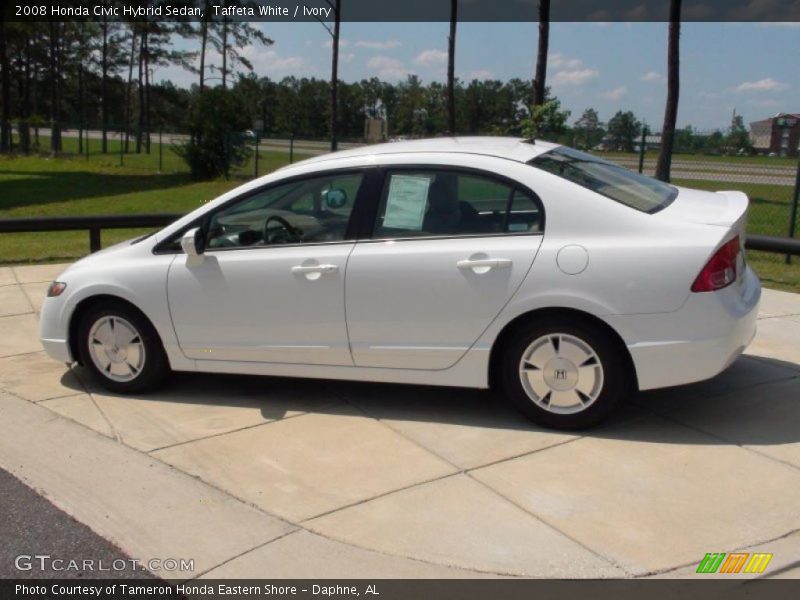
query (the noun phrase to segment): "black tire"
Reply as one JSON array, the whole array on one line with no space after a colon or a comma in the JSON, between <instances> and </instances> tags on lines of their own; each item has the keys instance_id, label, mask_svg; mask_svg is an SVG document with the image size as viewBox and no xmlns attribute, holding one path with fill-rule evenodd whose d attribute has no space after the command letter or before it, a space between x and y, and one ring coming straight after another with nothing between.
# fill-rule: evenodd
<instances>
[{"instance_id":1,"label":"black tire","mask_svg":"<svg viewBox=\"0 0 800 600\"><path fill-rule=\"evenodd\" d=\"M617 342L601 328L587 320L558 316L527 323L508 340L500 357L499 380L503 391L512 404L533 422L546 427L567 430L582 429L596 424L608 416L619 401L632 393L633 376L627 358ZM575 412L563 413L553 412L561 409L555 407L548 409L543 407L549 397L546 393L537 398L532 385L524 384L520 371L524 354L536 343L538 348L544 336L571 340L574 347L576 338L593 352L601 370L599 375L591 374L593 385L592 399L584 394L575 394L580 402L573 408L566 408ZM552 383L557 371L563 373L564 369L549 369L546 374L542 367L540 377L549 376ZM541 370L526 362L526 371ZM560 338L553 334L562 334L572 337ZM590 362L588 367L593 367L597 362ZM571 373L569 377L581 377ZM526 389L526 385L531 391L531 396ZM575 390L576 385L567 392ZM563 385L570 385L565 380Z\"/></svg>"},{"instance_id":2,"label":"black tire","mask_svg":"<svg viewBox=\"0 0 800 600\"><path fill-rule=\"evenodd\" d=\"M77 345L82 365L89 370L103 387L115 393L127 394L151 391L163 384L170 372L169 364L159 336L150 322L140 311L123 302L107 301L90 308L80 316L77 329ZM128 381L116 381L100 368L93 358L90 346L93 342L90 338L91 330L98 321L108 317L122 319L134 327L144 349L142 363Z\"/></svg>"}]
</instances>

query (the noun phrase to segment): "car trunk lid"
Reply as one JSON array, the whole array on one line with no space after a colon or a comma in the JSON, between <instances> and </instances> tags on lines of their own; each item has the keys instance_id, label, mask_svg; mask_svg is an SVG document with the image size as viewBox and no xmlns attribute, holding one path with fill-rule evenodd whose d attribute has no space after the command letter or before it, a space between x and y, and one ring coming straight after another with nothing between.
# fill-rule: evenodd
<instances>
[{"instance_id":1,"label":"car trunk lid","mask_svg":"<svg viewBox=\"0 0 800 600\"><path fill-rule=\"evenodd\" d=\"M732 229L743 229L746 220L749 201L745 193L737 191L726 191L712 192L678 187L679 193L673 202L658 214L664 217L699 224L715 225Z\"/></svg>"}]
</instances>

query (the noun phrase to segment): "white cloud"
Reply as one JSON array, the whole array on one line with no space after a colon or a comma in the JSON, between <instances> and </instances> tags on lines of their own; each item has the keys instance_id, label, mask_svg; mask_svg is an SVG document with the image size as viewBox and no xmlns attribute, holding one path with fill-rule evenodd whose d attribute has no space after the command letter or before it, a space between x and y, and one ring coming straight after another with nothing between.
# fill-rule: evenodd
<instances>
[{"instance_id":1,"label":"white cloud","mask_svg":"<svg viewBox=\"0 0 800 600\"><path fill-rule=\"evenodd\" d=\"M772 91L782 91L791 87L787 84L777 81L771 77L767 77L756 81L747 81L742 83L733 89L738 93L759 92Z\"/></svg>"},{"instance_id":2,"label":"white cloud","mask_svg":"<svg viewBox=\"0 0 800 600\"><path fill-rule=\"evenodd\" d=\"M468 73L466 79L467 81L471 81L475 79L480 80L495 80L495 75L492 71L484 69L478 69Z\"/></svg>"},{"instance_id":3,"label":"white cloud","mask_svg":"<svg viewBox=\"0 0 800 600\"><path fill-rule=\"evenodd\" d=\"M651 83L660 83L666 80L661 74L654 71L649 71L640 78L641 81Z\"/></svg>"},{"instance_id":4,"label":"white cloud","mask_svg":"<svg viewBox=\"0 0 800 600\"><path fill-rule=\"evenodd\" d=\"M378 55L380 56L373 56L367 63L367 67L372 70L379 78L391 80L397 80L404 79L410 72L403 64L400 60L394 58Z\"/></svg>"},{"instance_id":5,"label":"white cloud","mask_svg":"<svg viewBox=\"0 0 800 600\"><path fill-rule=\"evenodd\" d=\"M554 86L578 86L598 76L600 72L595 69L586 66L581 59L569 57L559 53L553 53L548 58L548 65L554 72L549 82Z\"/></svg>"},{"instance_id":6,"label":"white cloud","mask_svg":"<svg viewBox=\"0 0 800 600\"><path fill-rule=\"evenodd\" d=\"M299 56L282 56L274 49L262 47L257 47L253 45L248 45L243 48L242 53L244 57L251 61L256 72L262 74L269 76L299 71L305 71L314 70L312 65L305 57Z\"/></svg>"},{"instance_id":7,"label":"white cloud","mask_svg":"<svg viewBox=\"0 0 800 600\"><path fill-rule=\"evenodd\" d=\"M372 49L391 49L396 48L401 46L401 42L397 40L377 41L362 40L354 43L355 47L360 47Z\"/></svg>"},{"instance_id":8,"label":"white cloud","mask_svg":"<svg viewBox=\"0 0 800 600\"><path fill-rule=\"evenodd\" d=\"M438 66L446 62L448 57L447 52L435 49L429 49L421 52L414 60L415 64L422 66L432 67L433 66Z\"/></svg>"},{"instance_id":9,"label":"white cloud","mask_svg":"<svg viewBox=\"0 0 800 600\"><path fill-rule=\"evenodd\" d=\"M601 94L604 98L614 101L618 101L627 95L627 88L623 85L612 90L610 90Z\"/></svg>"},{"instance_id":10,"label":"white cloud","mask_svg":"<svg viewBox=\"0 0 800 600\"><path fill-rule=\"evenodd\" d=\"M346 48L351 44L348 40L340 38L339 43L339 48ZM323 47L331 49L333 45L333 39L329 39L323 43Z\"/></svg>"},{"instance_id":11,"label":"white cloud","mask_svg":"<svg viewBox=\"0 0 800 600\"><path fill-rule=\"evenodd\" d=\"M344 62L345 63L351 63L355 56L353 53L345 53L340 55L340 61Z\"/></svg>"},{"instance_id":12,"label":"white cloud","mask_svg":"<svg viewBox=\"0 0 800 600\"><path fill-rule=\"evenodd\" d=\"M555 69L576 69L582 67L583 63L580 59L567 57L559 53L555 53L548 56L548 66Z\"/></svg>"},{"instance_id":13,"label":"white cloud","mask_svg":"<svg viewBox=\"0 0 800 600\"><path fill-rule=\"evenodd\" d=\"M554 86L576 86L581 85L597 77L599 73L597 70L586 67L569 70L565 70L556 72L551 81Z\"/></svg>"}]
</instances>

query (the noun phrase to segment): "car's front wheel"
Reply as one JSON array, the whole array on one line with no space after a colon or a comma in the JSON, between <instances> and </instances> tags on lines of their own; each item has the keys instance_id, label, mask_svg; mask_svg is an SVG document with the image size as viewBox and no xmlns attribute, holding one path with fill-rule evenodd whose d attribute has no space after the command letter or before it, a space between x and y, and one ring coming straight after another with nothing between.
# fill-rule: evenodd
<instances>
[{"instance_id":1,"label":"car's front wheel","mask_svg":"<svg viewBox=\"0 0 800 600\"><path fill-rule=\"evenodd\" d=\"M101 385L115 393L131 393L149 391L159 386L169 373L168 361L157 333L150 322L138 311L123 303L109 302L91 308L81 316L78 327L78 347L82 364L94 374Z\"/></svg>"},{"instance_id":2,"label":"car's front wheel","mask_svg":"<svg viewBox=\"0 0 800 600\"><path fill-rule=\"evenodd\" d=\"M590 426L600 421L610 413L619 400L631 390L631 374L626 360L610 336L597 326L581 320L575 321L565 317L532 322L519 330L508 343L502 357L501 382L507 396L519 410L536 423L557 429L576 429Z\"/></svg>"}]
</instances>

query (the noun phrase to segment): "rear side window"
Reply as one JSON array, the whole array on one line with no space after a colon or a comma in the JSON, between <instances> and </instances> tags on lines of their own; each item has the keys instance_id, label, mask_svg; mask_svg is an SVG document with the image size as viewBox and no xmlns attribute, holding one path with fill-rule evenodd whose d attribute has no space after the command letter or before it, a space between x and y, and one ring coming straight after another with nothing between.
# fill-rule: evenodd
<instances>
[{"instance_id":1,"label":"rear side window","mask_svg":"<svg viewBox=\"0 0 800 600\"><path fill-rule=\"evenodd\" d=\"M442 170L398 170L388 172L373 234L375 238L397 238L466 235L496 235L520 233L537 233L541 231L541 210L537 199L516 186L488 177L461 172Z\"/></svg>"},{"instance_id":2,"label":"rear side window","mask_svg":"<svg viewBox=\"0 0 800 600\"><path fill-rule=\"evenodd\" d=\"M677 195L677 189L669 184L647 177L591 155L565 147L560 147L532 159L528 164L549 172L637 210L648 213L655 213L669 205Z\"/></svg>"}]
</instances>

